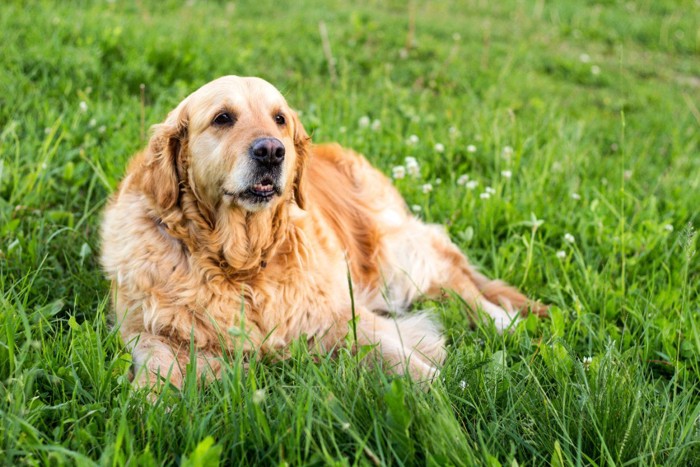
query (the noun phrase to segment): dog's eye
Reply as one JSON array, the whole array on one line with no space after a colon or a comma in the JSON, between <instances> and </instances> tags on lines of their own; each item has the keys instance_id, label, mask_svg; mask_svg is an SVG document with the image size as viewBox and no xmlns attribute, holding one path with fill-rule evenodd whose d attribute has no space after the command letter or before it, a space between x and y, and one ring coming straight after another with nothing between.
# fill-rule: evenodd
<instances>
[{"instance_id":1,"label":"dog's eye","mask_svg":"<svg viewBox=\"0 0 700 467\"><path fill-rule=\"evenodd\" d=\"M213 121L213 124L222 126L234 124L234 119L232 115L230 113L226 112L222 112L215 117Z\"/></svg>"},{"instance_id":2,"label":"dog's eye","mask_svg":"<svg viewBox=\"0 0 700 467\"><path fill-rule=\"evenodd\" d=\"M285 125L286 121L285 117L281 114L277 114L274 118L276 123L281 126L281 125Z\"/></svg>"}]
</instances>

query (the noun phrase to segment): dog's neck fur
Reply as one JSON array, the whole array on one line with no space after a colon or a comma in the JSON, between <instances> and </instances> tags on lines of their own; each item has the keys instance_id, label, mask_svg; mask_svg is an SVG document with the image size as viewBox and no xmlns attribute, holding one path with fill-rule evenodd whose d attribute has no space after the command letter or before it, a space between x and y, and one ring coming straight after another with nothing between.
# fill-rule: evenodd
<instances>
[{"instance_id":1,"label":"dog's neck fur","mask_svg":"<svg viewBox=\"0 0 700 467\"><path fill-rule=\"evenodd\" d=\"M222 205L212 210L201 203L189 188L184 188L182 192L179 205L166 213L162 213L159 217L168 234L181 241L210 280L221 279L245 281L253 278L262 271L285 240L293 240L294 235L290 231L288 200L280 200L277 205L259 212L249 212L241 208Z\"/></svg>"}]
</instances>

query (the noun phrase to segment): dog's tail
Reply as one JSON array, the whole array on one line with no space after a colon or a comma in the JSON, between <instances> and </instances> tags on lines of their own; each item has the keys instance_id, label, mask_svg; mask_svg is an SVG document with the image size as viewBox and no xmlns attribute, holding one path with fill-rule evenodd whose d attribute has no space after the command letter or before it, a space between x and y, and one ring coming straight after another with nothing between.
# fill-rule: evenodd
<instances>
[{"instance_id":1,"label":"dog's tail","mask_svg":"<svg viewBox=\"0 0 700 467\"><path fill-rule=\"evenodd\" d=\"M492 280L483 275L471 266L468 270L469 277L486 299L494 304L498 304L510 311L514 310L518 310L523 317L529 314L534 314L540 317L544 317L548 316L548 306L530 299L519 291L514 287L500 280Z\"/></svg>"}]
</instances>

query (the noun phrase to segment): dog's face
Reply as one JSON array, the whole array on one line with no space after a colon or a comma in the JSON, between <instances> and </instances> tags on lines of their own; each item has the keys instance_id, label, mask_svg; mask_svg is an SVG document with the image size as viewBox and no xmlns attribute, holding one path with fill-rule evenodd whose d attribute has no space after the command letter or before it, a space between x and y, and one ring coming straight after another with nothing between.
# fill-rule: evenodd
<instances>
[{"instance_id":1,"label":"dog's face","mask_svg":"<svg viewBox=\"0 0 700 467\"><path fill-rule=\"evenodd\" d=\"M222 206L239 207L251 212L261 211L284 199L292 192L297 203L301 204L301 178L308 137L295 114L277 89L262 79L227 76L208 83L186 98L168 117L165 123L157 127L151 147L170 149L176 171L185 172L195 196L212 208ZM182 183L185 174L179 173L177 183ZM163 133L170 142L163 143Z\"/></svg>"}]
</instances>

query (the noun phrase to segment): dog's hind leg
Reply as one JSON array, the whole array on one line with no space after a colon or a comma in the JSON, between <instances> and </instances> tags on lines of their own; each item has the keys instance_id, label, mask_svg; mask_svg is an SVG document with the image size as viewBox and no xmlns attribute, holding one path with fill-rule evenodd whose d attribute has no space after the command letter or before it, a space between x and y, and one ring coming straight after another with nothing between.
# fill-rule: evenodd
<instances>
[{"instance_id":1,"label":"dog's hind leg","mask_svg":"<svg viewBox=\"0 0 700 467\"><path fill-rule=\"evenodd\" d=\"M376 345L382 359L391 366L392 371L399 373L408 373L415 381L424 381L432 379L438 372L437 366L442 364L445 357L444 340L438 327L432 322L428 316L419 314L408 317L384 317L363 308L358 308L356 325L358 344L363 345Z\"/></svg>"},{"instance_id":2,"label":"dog's hind leg","mask_svg":"<svg viewBox=\"0 0 700 467\"><path fill-rule=\"evenodd\" d=\"M389 302L407 305L419 296L440 297L447 291L453 291L461 297L472 311L481 310L490 316L498 330L502 331L518 321L520 316L531 312L541 316L546 314L547 307L529 299L515 288L497 280L490 280L476 271L469 263L466 257L452 241L442 227L424 224L416 219L409 219L403 227L386 233L385 240L385 258L386 264L383 269L387 290L386 296Z\"/></svg>"}]
</instances>

